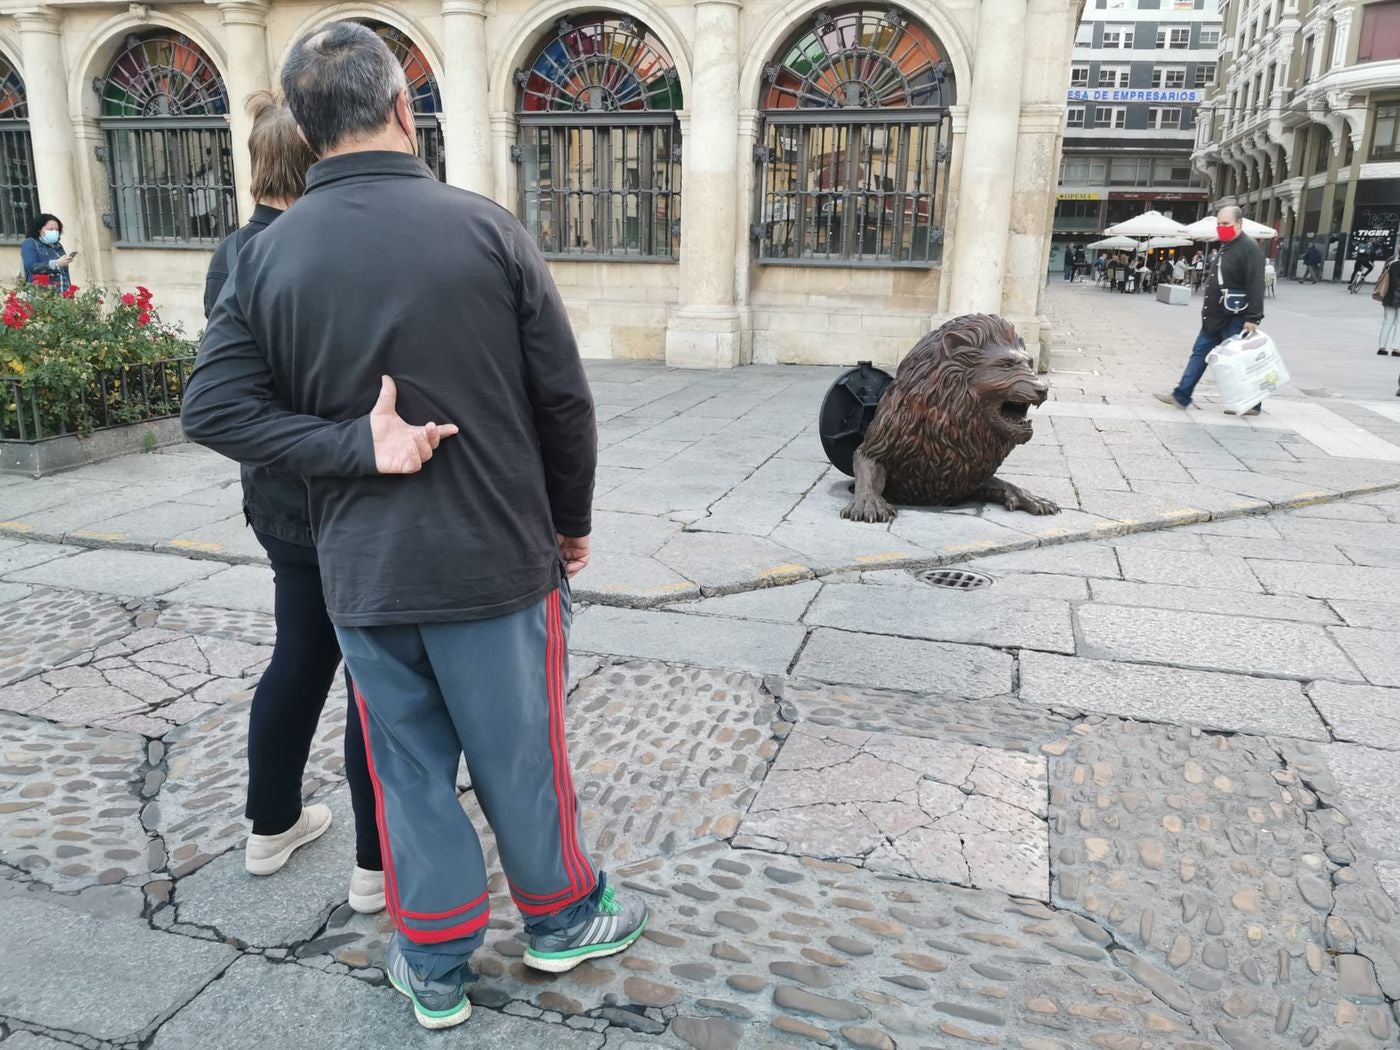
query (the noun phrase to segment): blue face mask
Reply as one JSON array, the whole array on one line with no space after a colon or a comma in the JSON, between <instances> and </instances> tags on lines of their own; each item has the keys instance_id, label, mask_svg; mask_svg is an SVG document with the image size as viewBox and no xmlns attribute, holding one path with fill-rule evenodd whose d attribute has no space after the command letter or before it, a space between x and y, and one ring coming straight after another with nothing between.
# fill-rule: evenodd
<instances>
[{"instance_id":1,"label":"blue face mask","mask_svg":"<svg viewBox=\"0 0 1400 1050\"><path fill-rule=\"evenodd\" d=\"M61 234L59 230L45 230L42 235L42 239L44 243L51 246L55 245L59 242Z\"/></svg>"}]
</instances>

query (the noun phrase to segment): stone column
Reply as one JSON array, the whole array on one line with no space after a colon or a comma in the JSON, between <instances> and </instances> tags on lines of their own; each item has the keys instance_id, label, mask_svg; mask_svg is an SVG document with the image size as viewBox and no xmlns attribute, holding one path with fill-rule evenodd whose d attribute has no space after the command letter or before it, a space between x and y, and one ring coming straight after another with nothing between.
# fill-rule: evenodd
<instances>
[{"instance_id":1,"label":"stone column","mask_svg":"<svg viewBox=\"0 0 1400 1050\"><path fill-rule=\"evenodd\" d=\"M508 112L497 112L490 115L489 121L491 142L490 153L494 176L493 199L513 214L518 214L518 198L517 194L518 168L514 151L517 144L517 121L514 115Z\"/></svg>"},{"instance_id":2,"label":"stone column","mask_svg":"<svg viewBox=\"0 0 1400 1050\"><path fill-rule=\"evenodd\" d=\"M240 221L246 221L251 214L253 203L251 192L252 173L248 142L253 125L247 111L247 100L252 93L272 87L266 33L266 19L269 5L263 0L216 0L224 28L224 42L227 60L223 74L229 101L228 121L231 134L236 191Z\"/></svg>"},{"instance_id":3,"label":"stone column","mask_svg":"<svg viewBox=\"0 0 1400 1050\"><path fill-rule=\"evenodd\" d=\"M1014 187L1011 168L1017 155L1027 9L1027 0L983 0L980 9L959 200L958 236L952 247L950 313L1001 312Z\"/></svg>"},{"instance_id":4,"label":"stone column","mask_svg":"<svg viewBox=\"0 0 1400 1050\"><path fill-rule=\"evenodd\" d=\"M738 214L739 63L740 59L739 14L742 0L696 0L692 82L685 93L690 125L683 141L683 169L680 303L667 322L666 357L668 365L683 367L733 367L741 361L742 334L735 296L735 261Z\"/></svg>"},{"instance_id":5,"label":"stone column","mask_svg":"<svg viewBox=\"0 0 1400 1050\"><path fill-rule=\"evenodd\" d=\"M75 168L76 146L67 90L66 71L62 49L60 14L50 10L33 9L14 14L19 29L29 116L29 125L38 194L41 209L59 216L66 225L81 229Z\"/></svg>"},{"instance_id":6,"label":"stone column","mask_svg":"<svg viewBox=\"0 0 1400 1050\"><path fill-rule=\"evenodd\" d=\"M951 154L947 185L944 192L945 207L943 226L943 257L937 313L933 319L934 327L949 317L952 294L951 268L947 265L949 261L949 246L958 243L958 222L960 210L962 171L967 139L968 109L967 105L954 105L949 108L951 127L950 147Z\"/></svg>"},{"instance_id":7,"label":"stone column","mask_svg":"<svg viewBox=\"0 0 1400 1050\"><path fill-rule=\"evenodd\" d=\"M442 89L444 110L442 118L446 156L446 174L448 183L491 197L495 188L495 175L493 167L485 0L442 0L442 49L447 58L445 68L437 72Z\"/></svg>"}]
</instances>

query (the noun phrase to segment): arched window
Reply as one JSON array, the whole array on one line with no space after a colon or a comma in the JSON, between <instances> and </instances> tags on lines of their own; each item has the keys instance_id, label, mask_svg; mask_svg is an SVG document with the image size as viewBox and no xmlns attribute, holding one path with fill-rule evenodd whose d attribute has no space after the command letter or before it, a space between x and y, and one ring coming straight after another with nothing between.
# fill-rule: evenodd
<instances>
[{"instance_id":1,"label":"arched window","mask_svg":"<svg viewBox=\"0 0 1400 1050\"><path fill-rule=\"evenodd\" d=\"M127 37L104 78L93 83L101 98L100 107L112 208L102 221L114 230L118 245L214 245L237 226L231 139L227 121L229 99L219 74L205 53L187 38L171 30L161 29Z\"/></svg>"},{"instance_id":2,"label":"arched window","mask_svg":"<svg viewBox=\"0 0 1400 1050\"><path fill-rule=\"evenodd\" d=\"M440 117L443 108L441 94L436 77L422 49L400 30L384 23L372 20L363 20L363 24L372 29L382 38L403 67L406 75L416 123L418 154L440 181L445 181L445 157Z\"/></svg>"},{"instance_id":3,"label":"arched window","mask_svg":"<svg viewBox=\"0 0 1400 1050\"><path fill-rule=\"evenodd\" d=\"M764 123L758 153L759 220L752 229L759 261L928 266L940 258L951 135L949 111L954 95L952 72L933 34L897 8L851 5L817 12L812 22L792 36L765 69L761 105Z\"/></svg>"},{"instance_id":4,"label":"arched window","mask_svg":"<svg viewBox=\"0 0 1400 1050\"><path fill-rule=\"evenodd\" d=\"M650 31L629 18L597 14L559 22L553 35L536 51L529 68L516 71L520 139L512 154L521 166L521 217L546 254L573 257L639 257L673 259L678 256L680 217L680 139L676 113L683 103L680 84L670 53Z\"/></svg>"},{"instance_id":5,"label":"arched window","mask_svg":"<svg viewBox=\"0 0 1400 1050\"><path fill-rule=\"evenodd\" d=\"M17 71L4 56L0 54L0 241L14 241L23 239L30 223L39 210L29 129L25 87Z\"/></svg>"}]
</instances>

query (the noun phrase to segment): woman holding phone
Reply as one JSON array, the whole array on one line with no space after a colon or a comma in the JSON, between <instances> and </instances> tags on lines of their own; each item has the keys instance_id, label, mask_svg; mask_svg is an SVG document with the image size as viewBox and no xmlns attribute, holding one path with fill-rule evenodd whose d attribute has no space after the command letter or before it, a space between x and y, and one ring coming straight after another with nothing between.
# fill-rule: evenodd
<instances>
[{"instance_id":1,"label":"woman holding phone","mask_svg":"<svg viewBox=\"0 0 1400 1050\"><path fill-rule=\"evenodd\" d=\"M24 281L26 285L47 286L60 293L66 292L71 284L69 269L71 263L78 253L65 251L61 241L64 226L58 217L47 213L42 213L35 218L21 247Z\"/></svg>"}]
</instances>

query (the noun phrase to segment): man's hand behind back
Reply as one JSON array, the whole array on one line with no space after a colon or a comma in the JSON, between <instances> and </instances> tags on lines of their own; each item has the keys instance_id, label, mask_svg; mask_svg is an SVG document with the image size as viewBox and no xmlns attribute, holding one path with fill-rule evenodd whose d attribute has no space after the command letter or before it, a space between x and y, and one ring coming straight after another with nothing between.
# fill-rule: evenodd
<instances>
[{"instance_id":1,"label":"man's hand behind back","mask_svg":"<svg viewBox=\"0 0 1400 1050\"><path fill-rule=\"evenodd\" d=\"M586 567L589 561L590 551L590 537L567 537L556 533L561 555L565 562L566 577L571 580Z\"/></svg>"},{"instance_id":2,"label":"man's hand behind back","mask_svg":"<svg viewBox=\"0 0 1400 1050\"><path fill-rule=\"evenodd\" d=\"M380 474L411 474L420 471L424 463L429 460L442 439L459 433L456 425L430 422L422 426L414 426L406 423L398 414L396 408L397 389L394 381L388 376L383 376L380 395L370 414L370 420L376 467Z\"/></svg>"}]
</instances>

